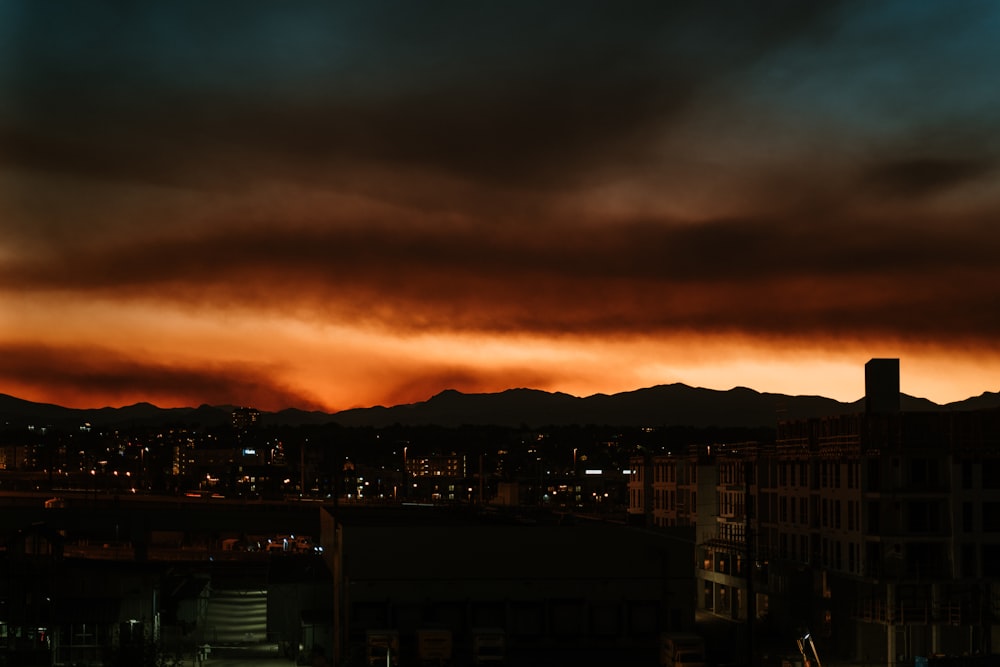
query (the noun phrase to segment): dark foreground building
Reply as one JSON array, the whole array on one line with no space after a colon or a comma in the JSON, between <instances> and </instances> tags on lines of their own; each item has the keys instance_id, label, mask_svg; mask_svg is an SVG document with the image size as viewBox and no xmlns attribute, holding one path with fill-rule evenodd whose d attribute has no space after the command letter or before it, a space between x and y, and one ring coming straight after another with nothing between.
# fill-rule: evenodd
<instances>
[{"instance_id":1,"label":"dark foreground building","mask_svg":"<svg viewBox=\"0 0 1000 667\"><path fill-rule=\"evenodd\" d=\"M331 650L353 664L364 651L366 631L388 629L399 634L401 660L415 659L417 632L423 629L446 629L452 634L455 664L467 662L474 628L499 628L506 633L510 665L656 664L659 634L666 630L691 630L694 626L695 581L693 572L694 534L692 530L650 531L620 525L574 521L548 515L527 518L492 514L467 517L443 514L433 508L402 508L337 517L331 512L324 513L323 533L326 556L334 575L335 640Z\"/></svg>"},{"instance_id":2,"label":"dark foreground building","mask_svg":"<svg viewBox=\"0 0 1000 667\"><path fill-rule=\"evenodd\" d=\"M311 506L139 500L86 497L64 499L64 507L43 510L42 506L0 509L0 521L7 536L0 558L6 575L0 582L0 665L159 665L172 660L195 666L200 659L251 650L307 665L319 653L334 665L365 665L366 637L369 630L390 630L398 635L401 665L416 658L416 636L422 630L448 631L453 645L451 665L470 664L471 636L478 627L502 632L509 665L656 664L659 632L694 627L694 533L690 530L652 531L543 513L530 516L465 506ZM264 547L261 537L291 528L325 547L323 552Z\"/></svg>"},{"instance_id":3,"label":"dark foreground building","mask_svg":"<svg viewBox=\"0 0 1000 667\"><path fill-rule=\"evenodd\" d=\"M779 422L776 443L737 443L635 460L630 484L631 514L651 525L698 525L698 608L703 616L728 622L738 651L755 663L780 663L783 657L800 658L795 641L809 632L825 664L908 665L939 662L993 664L1000 649L1000 410L907 412L900 409L899 361L875 358L866 365L865 411L834 417ZM697 489L699 502L686 502Z\"/></svg>"}]
</instances>

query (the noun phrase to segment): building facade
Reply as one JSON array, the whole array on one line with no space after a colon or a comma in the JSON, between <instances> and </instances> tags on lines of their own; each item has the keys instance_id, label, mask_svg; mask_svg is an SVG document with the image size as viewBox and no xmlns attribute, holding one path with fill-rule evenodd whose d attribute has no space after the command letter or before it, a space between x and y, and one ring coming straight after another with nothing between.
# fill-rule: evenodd
<instances>
[{"instance_id":1,"label":"building facade","mask_svg":"<svg viewBox=\"0 0 1000 667\"><path fill-rule=\"evenodd\" d=\"M789 646L795 653L795 638L809 632L829 658L876 664L913 664L918 657L991 655L1000 645L997 621L1000 616L1000 410L905 412L899 410L898 360L879 360L866 366L866 412L778 423L775 443L717 446L710 452L633 460L629 498L632 517L644 516L652 527L686 521L713 527L699 536L695 567L699 581L699 611L732 621L738 630L758 639L757 652ZM676 512L673 499L681 497L681 458L690 466L697 460L699 477L715 469L713 493L699 492L694 515Z\"/></svg>"}]
</instances>

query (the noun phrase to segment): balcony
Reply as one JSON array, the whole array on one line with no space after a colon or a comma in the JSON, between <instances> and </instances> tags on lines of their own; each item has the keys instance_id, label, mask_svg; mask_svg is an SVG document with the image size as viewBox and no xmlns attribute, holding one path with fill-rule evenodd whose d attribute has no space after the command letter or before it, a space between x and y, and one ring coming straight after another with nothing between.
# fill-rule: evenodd
<instances>
[{"instance_id":1,"label":"balcony","mask_svg":"<svg viewBox=\"0 0 1000 667\"><path fill-rule=\"evenodd\" d=\"M961 603L956 602L942 603L932 603L928 601L901 601L889 606L884 599L870 599L860 601L854 617L865 622L889 625L962 625L965 620Z\"/></svg>"}]
</instances>

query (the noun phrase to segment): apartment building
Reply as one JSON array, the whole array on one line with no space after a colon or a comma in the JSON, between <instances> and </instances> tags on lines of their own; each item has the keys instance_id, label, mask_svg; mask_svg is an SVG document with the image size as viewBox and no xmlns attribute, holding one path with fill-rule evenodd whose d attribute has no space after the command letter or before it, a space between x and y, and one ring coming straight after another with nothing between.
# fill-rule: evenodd
<instances>
[{"instance_id":1,"label":"apartment building","mask_svg":"<svg viewBox=\"0 0 1000 667\"><path fill-rule=\"evenodd\" d=\"M699 583L699 610L732 621L736 627L753 629L762 652L769 641L780 646L809 631L827 657L873 664L913 664L918 657L987 655L1000 648L1000 462L1000 410L903 412L899 408L898 359L875 359L867 364L865 412L779 423L775 443L717 446L700 462L699 475L715 468L715 493L700 492L696 515L684 519L707 526L706 513L714 520L714 534L699 536L695 567ZM630 494L632 516L646 513L652 526L681 518L668 513L674 478L655 472L658 457L633 461ZM657 514L657 491L668 505ZM647 487L640 465L652 476Z\"/></svg>"}]
</instances>

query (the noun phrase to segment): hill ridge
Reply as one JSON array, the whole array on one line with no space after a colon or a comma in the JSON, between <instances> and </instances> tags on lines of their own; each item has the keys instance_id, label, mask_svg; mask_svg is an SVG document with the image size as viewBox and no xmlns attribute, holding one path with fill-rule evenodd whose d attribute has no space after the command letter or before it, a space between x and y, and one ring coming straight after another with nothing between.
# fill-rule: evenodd
<instances>
[{"instance_id":1,"label":"hill ridge","mask_svg":"<svg viewBox=\"0 0 1000 667\"><path fill-rule=\"evenodd\" d=\"M670 383L610 394L598 393L583 397L523 387L506 389L498 392L469 393L447 388L423 401L396 405L346 409L330 413L292 408L262 413L262 423L294 425L317 424L378 427L396 424L455 426L476 424L532 427L573 424L602 424L628 426L760 427L776 425L779 419L798 419L860 412L864 398L849 403L817 395L792 395L760 391L740 386L725 390L695 387L680 383ZM207 427L228 424L233 406L204 404L197 407L161 408L145 401L122 407L68 408L49 403L37 403L0 393L0 425L11 426L40 425L197 423ZM927 399L901 394L902 408L907 411L993 409L1000 408L1000 392L989 392L941 406Z\"/></svg>"}]
</instances>

